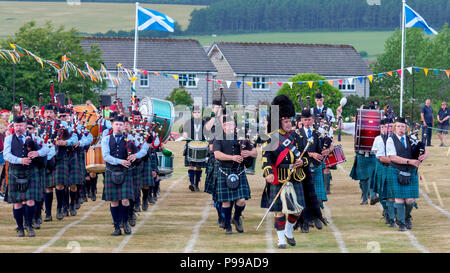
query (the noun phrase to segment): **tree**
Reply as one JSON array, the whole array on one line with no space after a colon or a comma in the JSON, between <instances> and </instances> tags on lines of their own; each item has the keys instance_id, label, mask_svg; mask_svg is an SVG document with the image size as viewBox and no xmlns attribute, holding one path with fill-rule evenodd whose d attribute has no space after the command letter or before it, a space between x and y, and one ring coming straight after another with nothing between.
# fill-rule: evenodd
<instances>
[{"instance_id":1,"label":"tree","mask_svg":"<svg viewBox=\"0 0 450 273\"><path fill-rule=\"evenodd\" d=\"M180 88L176 88L171 92L170 96L166 97L165 99L170 101L175 105L179 105L192 106L193 102L193 100L190 93L186 91L186 89L182 87L178 87Z\"/></svg>"},{"instance_id":2,"label":"tree","mask_svg":"<svg viewBox=\"0 0 450 273\"><path fill-rule=\"evenodd\" d=\"M32 52L41 58L59 63L61 63L62 56L66 55L74 65L85 71L85 62L88 62L90 66L97 70L99 69L102 62L100 49L96 46L92 47L90 52L86 52L84 48L80 45L82 39L76 29L65 30L63 26L56 29L51 22L47 22L43 27L37 27L35 21L25 23L16 33L14 37L0 41L0 48L10 48L10 43L14 43ZM46 64L42 67L32 56L24 56L16 66L15 84L16 90L16 103L22 97L26 105L38 105L39 92L43 94L43 99L42 103L46 103L50 102L49 83L52 80L55 84L55 93L59 93L59 86L56 72L53 68ZM70 71L69 79L65 81L61 84L61 92L69 91L70 97L74 104L78 104L82 103L82 91L84 87L84 99L91 99L94 103L98 101L97 91L105 88L106 84L93 83L88 77L85 81L80 75ZM0 108L10 108L12 104L12 97L13 65L4 61L0 61Z\"/></svg>"},{"instance_id":3,"label":"tree","mask_svg":"<svg viewBox=\"0 0 450 273\"><path fill-rule=\"evenodd\" d=\"M289 84L284 84L277 93L277 95L284 94L288 96L293 102L297 113L302 111L296 94L300 94L303 102L307 107L307 96L311 97L311 101L310 108L316 106L314 99L315 93L320 92L324 95L324 102L326 106L332 109L336 109L339 105L339 101L343 96L341 92L336 88L332 86L327 82L325 78L317 74L312 73L310 74L298 74L287 81L293 82L292 88L290 88ZM313 85L311 89L306 81L323 81L321 84L316 82ZM304 82L303 84L299 84L298 82Z\"/></svg>"}]
</instances>

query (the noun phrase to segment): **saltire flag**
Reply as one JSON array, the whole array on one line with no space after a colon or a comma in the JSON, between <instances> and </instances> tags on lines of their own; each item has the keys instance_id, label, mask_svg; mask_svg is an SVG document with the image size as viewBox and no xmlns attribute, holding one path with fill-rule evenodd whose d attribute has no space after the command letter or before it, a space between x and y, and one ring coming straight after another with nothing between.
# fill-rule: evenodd
<instances>
[{"instance_id":1,"label":"saltire flag","mask_svg":"<svg viewBox=\"0 0 450 273\"><path fill-rule=\"evenodd\" d=\"M410 7L406 4L405 5L405 27L408 28L414 27L423 28L427 34L433 34L437 35L438 34L434 29L430 27L422 17Z\"/></svg>"},{"instance_id":2,"label":"saltire flag","mask_svg":"<svg viewBox=\"0 0 450 273\"><path fill-rule=\"evenodd\" d=\"M174 28L175 22L172 18L157 11L150 10L139 6L138 9L138 31L147 30L154 30L163 31L174 32Z\"/></svg>"}]
</instances>

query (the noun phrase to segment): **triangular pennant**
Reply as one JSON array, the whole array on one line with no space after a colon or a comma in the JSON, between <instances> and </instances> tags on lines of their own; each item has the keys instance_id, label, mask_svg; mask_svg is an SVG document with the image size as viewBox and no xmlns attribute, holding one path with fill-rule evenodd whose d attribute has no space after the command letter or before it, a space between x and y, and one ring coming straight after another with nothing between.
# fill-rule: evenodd
<instances>
[{"instance_id":1,"label":"triangular pennant","mask_svg":"<svg viewBox=\"0 0 450 273\"><path fill-rule=\"evenodd\" d=\"M368 77L371 83L372 83L373 77L373 75L368 75Z\"/></svg>"},{"instance_id":2,"label":"triangular pennant","mask_svg":"<svg viewBox=\"0 0 450 273\"><path fill-rule=\"evenodd\" d=\"M446 70L447 77L450 78L450 70Z\"/></svg>"},{"instance_id":3,"label":"triangular pennant","mask_svg":"<svg viewBox=\"0 0 450 273\"><path fill-rule=\"evenodd\" d=\"M196 86L198 86L198 82L200 81L200 78L195 77L197 78L194 79L196 83Z\"/></svg>"},{"instance_id":4,"label":"triangular pennant","mask_svg":"<svg viewBox=\"0 0 450 273\"><path fill-rule=\"evenodd\" d=\"M282 82L277 82L277 84L281 87L282 86Z\"/></svg>"},{"instance_id":5,"label":"triangular pennant","mask_svg":"<svg viewBox=\"0 0 450 273\"><path fill-rule=\"evenodd\" d=\"M168 77L168 74L164 73L163 75L166 77Z\"/></svg>"},{"instance_id":6,"label":"triangular pennant","mask_svg":"<svg viewBox=\"0 0 450 273\"><path fill-rule=\"evenodd\" d=\"M297 82L301 85L303 85L305 83L303 82Z\"/></svg>"},{"instance_id":7,"label":"triangular pennant","mask_svg":"<svg viewBox=\"0 0 450 273\"><path fill-rule=\"evenodd\" d=\"M318 82L322 87L323 85L323 81L318 81Z\"/></svg>"},{"instance_id":8,"label":"triangular pennant","mask_svg":"<svg viewBox=\"0 0 450 273\"><path fill-rule=\"evenodd\" d=\"M157 72L152 72L157 76L161 75Z\"/></svg>"},{"instance_id":9,"label":"triangular pennant","mask_svg":"<svg viewBox=\"0 0 450 273\"><path fill-rule=\"evenodd\" d=\"M328 83L331 85L333 85L333 80L328 80Z\"/></svg>"},{"instance_id":10,"label":"triangular pennant","mask_svg":"<svg viewBox=\"0 0 450 273\"><path fill-rule=\"evenodd\" d=\"M273 82L268 82L269 85L273 85Z\"/></svg>"},{"instance_id":11,"label":"triangular pennant","mask_svg":"<svg viewBox=\"0 0 450 273\"><path fill-rule=\"evenodd\" d=\"M379 73L378 76L378 77L382 78L383 77L383 73Z\"/></svg>"},{"instance_id":12,"label":"triangular pennant","mask_svg":"<svg viewBox=\"0 0 450 273\"><path fill-rule=\"evenodd\" d=\"M311 89L312 87L314 82L312 81L308 81L308 84Z\"/></svg>"},{"instance_id":13,"label":"triangular pennant","mask_svg":"<svg viewBox=\"0 0 450 273\"><path fill-rule=\"evenodd\" d=\"M351 86L353 83L354 78L347 78L347 81Z\"/></svg>"},{"instance_id":14,"label":"triangular pennant","mask_svg":"<svg viewBox=\"0 0 450 273\"><path fill-rule=\"evenodd\" d=\"M416 67L413 67L416 72L419 72L420 68Z\"/></svg>"},{"instance_id":15,"label":"triangular pennant","mask_svg":"<svg viewBox=\"0 0 450 273\"><path fill-rule=\"evenodd\" d=\"M397 73L401 76L402 74L402 70L400 69L396 71L398 72Z\"/></svg>"},{"instance_id":16,"label":"triangular pennant","mask_svg":"<svg viewBox=\"0 0 450 273\"><path fill-rule=\"evenodd\" d=\"M143 69L143 73L147 76L148 76L148 71L144 70Z\"/></svg>"},{"instance_id":17,"label":"triangular pennant","mask_svg":"<svg viewBox=\"0 0 450 273\"><path fill-rule=\"evenodd\" d=\"M227 88L230 88L232 81L226 81Z\"/></svg>"},{"instance_id":18,"label":"triangular pennant","mask_svg":"<svg viewBox=\"0 0 450 273\"><path fill-rule=\"evenodd\" d=\"M250 86L252 86L252 82L246 82L248 86L252 87Z\"/></svg>"},{"instance_id":19,"label":"triangular pennant","mask_svg":"<svg viewBox=\"0 0 450 273\"><path fill-rule=\"evenodd\" d=\"M407 69L410 74L411 76L413 72L412 70L412 67L408 67Z\"/></svg>"},{"instance_id":20,"label":"triangular pennant","mask_svg":"<svg viewBox=\"0 0 450 273\"><path fill-rule=\"evenodd\" d=\"M291 89L292 89L293 82L287 82Z\"/></svg>"},{"instance_id":21,"label":"triangular pennant","mask_svg":"<svg viewBox=\"0 0 450 273\"><path fill-rule=\"evenodd\" d=\"M236 82L237 87L240 88L240 87L242 83L243 82L238 82L240 81Z\"/></svg>"},{"instance_id":22,"label":"triangular pennant","mask_svg":"<svg viewBox=\"0 0 450 273\"><path fill-rule=\"evenodd\" d=\"M179 78L179 76L177 75L173 75L173 78L176 80L180 79Z\"/></svg>"},{"instance_id":23,"label":"triangular pennant","mask_svg":"<svg viewBox=\"0 0 450 273\"><path fill-rule=\"evenodd\" d=\"M388 75L392 77L393 74L392 71L386 72Z\"/></svg>"},{"instance_id":24,"label":"triangular pennant","mask_svg":"<svg viewBox=\"0 0 450 273\"><path fill-rule=\"evenodd\" d=\"M362 83L364 78L363 77L359 77L358 79L360 82L361 83Z\"/></svg>"},{"instance_id":25,"label":"triangular pennant","mask_svg":"<svg viewBox=\"0 0 450 273\"><path fill-rule=\"evenodd\" d=\"M207 77L206 81L211 82L212 80L208 78Z\"/></svg>"},{"instance_id":26,"label":"triangular pennant","mask_svg":"<svg viewBox=\"0 0 450 273\"><path fill-rule=\"evenodd\" d=\"M425 75L427 76L429 69L428 68L424 68Z\"/></svg>"},{"instance_id":27,"label":"triangular pennant","mask_svg":"<svg viewBox=\"0 0 450 273\"><path fill-rule=\"evenodd\" d=\"M438 76L439 74L439 70L438 69L434 69L435 74Z\"/></svg>"},{"instance_id":28,"label":"triangular pennant","mask_svg":"<svg viewBox=\"0 0 450 273\"><path fill-rule=\"evenodd\" d=\"M133 82L135 81L139 78L135 77L133 77L131 78L131 82L135 83Z\"/></svg>"},{"instance_id":29,"label":"triangular pennant","mask_svg":"<svg viewBox=\"0 0 450 273\"><path fill-rule=\"evenodd\" d=\"M344 80L340 79L338 81L342 86L343 81Z\"/></svg>"},{"instance_id":30,"label":"triangular pennant","mask_svg":"<svg viewBox=\"0 0 450 273\"><path fill-rule=\"evenodd\" d=\"M218 81L217 79L217 83L220 84L223 82L219 80Z\"/></svg>"}]
</instances>

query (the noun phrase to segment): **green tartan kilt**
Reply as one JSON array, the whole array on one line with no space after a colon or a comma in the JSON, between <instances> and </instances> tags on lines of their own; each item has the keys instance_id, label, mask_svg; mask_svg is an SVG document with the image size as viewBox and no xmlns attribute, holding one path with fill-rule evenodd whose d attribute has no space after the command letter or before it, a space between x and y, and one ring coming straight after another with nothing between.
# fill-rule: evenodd
<instances>
[{"instance_id":1,"label":"green tartan kilt","mask_svg":"<svg viewBox=\"0 0 450 273\"><path fill-rule=\"evenodd\" d=\"M42 200L36 200L38 201L42 201L44 199L46 191L47 172L47 169L44 167L45 168L38 168L38 170L40 178L41 186L43 194L43 196Z\"/></svg>"},{"instance_id":2,"label":"green tartan kilt","mask_svg":"<svg viewBox=\"0 0 450 273\"><path fill-rule=\"evenodd\" d=\"M419 181L417 172L417 168L414 168L411 172L411 182L407 185L400 185L398 182L398 175L400 171L397 169L389 166L388 171L388 179L391 179L394 197L395 198L405 199L410 198L419 198Z\"/></svg>"},{"instance_id":3,"label":"green tartan kilt","mask_svg":"<svg viewBox=\"0 0 450 273\"><path fill-rule=\"evenodd\" d=\"M350 177L355 180L362 180L367 179L373 177L377 160L376 156L370 155L368 158L363 155L356 153L355 159L354 162L352 169L350 173Z\"/></svg>"},{"instance_id":4,"label":"green tartan kilt","mask_svg":"<svg viewBox=\"0 0 450 273\"><path fill-rule=\"evenodd\" d=\"M214 194L215 188L215 183L216 173L218 169L219 163L220 162L216 161L214 157L211 157L208 161L208 165L206 170L205 187L204 192L211 194Z\"/></svg>"},{"instance_id":5,"label":"green tartan kilt","mask_svg":"<svg viewBox=\"0 0 450 273\"><path fill-rule=\"evenodd\" d=\"M111 182L111 170L107 168L106 170L104 183L104 187L102 196L102 200L107 201L118 201L128 199L134 200L134 194L133 179L132 170L125 169L124 167L119 170L124 170L125 174L125 181L121 185L117 185ZM118 169L114 169L114 171L118 170Z\"/></svg>"},{"instance_id":6,"label":"green tartan kilt","mask_svg":"<svg viewBox=\"0 0 450 273\"><path fill-rule=\"evenodd\" d=\"M53 186L58 185L65 185L65 186L69 185L69 170L70 172L69 166L70 162L69 161L69 156L67 155L63 155L65 156L57 157L55 163L55 169L53 173L52 171L53 179L52 178L51 181L50 186L49 185L49 183L47 183L47 187L53 187Z\"/></svg>"},{"instance_id":7,"label":"green tartan kilt","mask_svg":"<svg viewBox=\"0 0 450 273\"><path fill-rule=\"evenodd\" d=\"M239 174L241 171L242 173L239 175L240 183L237 189L229 189L226 184L227 176L218 170L220 169L217 167L216 174L216 181L215 190L214 194L218 202L225 202L234 201L240 199L245 199L247 200L251 198L251 193L247 178L244 170L243 173L241 168L232 171L232 168L226 168L220 167L224 172L228 174L234 173Z\"/></svg>"},{"instance_id":8,"label":"green tartan kilt","mask_svg":"<svg viewBox=\"0 0 450 273\"><path fill-rule=\"evenodd\" d=\"M8 203L19 203L30 200L39 201L43 199L43 192L40 174L37 167L32 167L28 170L19 170L16 168L12 168L9 165L8 172ZM15 180L20 177L28 177L29 183L27 190L24 192L20 192L18 189L18 185Z\"/></svg>"},{"instance_id":9,"label":"green tartan kilt","mask_svg":"<svg viewBox=\"0 0 450 273\"><path fill-rule=\"evenodd\" d=\"M392 183L392 179L389 179L388 174L388 168L392 168L389 166L385 166L381 163L378 160L376 167L374 178L375 182L375 192L379 194L380 195L380 199L389 199L394 198L393 191Z\"/></svg>"},{"instance_id":10,"label":"green tartan kilt","mask_svg":"<svg viewBox=\"0 0 450 273\"><path fill-rule=\"evenodd\" d=\"M78 185L82 185L84 182L84 175L85 173L82 168L80 163L82 159L80 153L76 151L72 152L70 157L69 160L69 174L67 186Z\"/></svg>"},{"instance_id":11,"label":"green tartan kilt","mask_svg":"<svg viewBox=\"0 0 450 273\"><path fill-rule=\"evenodd\" d=\"M283 184L273 185L266 182L266 187L263 192L263 195L261 201L261 208L269 208L276 196L280 190ZM303 187L302 182L294 181L291 178L290 182L292 182L296 195L298 204L305 208L305 201ZM282 202L279 196L270 210L272 212L282 212Z\"/></svg>"},{"instance_id":12,"label":"green tartan kilt","mask_svg":"<svg viewBox=\"0 0 450 273\"><path fill-rule=\"evenodd\" d=\"M312 175L314 185L316 194L317 195L317 199L323 201L327 201L327 197L324 184L323 175L322 171L325 166L323 162L320 166L316 167L310 167Z\"/></svg>"},{"instance_id":13,"label":"green tartan kilt","mask_svg":"<svg viewBox=\"0 0 450 273\"><path fill-rule=\"evenodd\" d=\"M152 171L156 171L157 170L152 170L150 157L148 160L142 162L141 164L142 168L141 171L141 186L144 187L154 187L155 185L154 179L153 179L152 175Z\"/></svg>"},{"instance_id":14,"label":"green tartan kilt","mask_svg":"<svg viewBox=\"0 0 450 273\"><path fill-rule=\"evenodd\" d=\"M132 173L133 179L133 190L134 200L136 200L139 198L141 187L142 189L142 178L141 174L142 174L143 165L141 164L137 164L139 165L130 168Z\"/></svg>"}]
</instances>

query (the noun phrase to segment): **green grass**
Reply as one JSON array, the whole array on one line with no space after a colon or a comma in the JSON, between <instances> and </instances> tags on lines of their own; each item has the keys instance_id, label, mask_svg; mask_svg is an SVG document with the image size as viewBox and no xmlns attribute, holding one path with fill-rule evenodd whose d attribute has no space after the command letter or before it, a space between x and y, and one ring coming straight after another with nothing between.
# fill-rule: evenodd
<instances>
[{"instance_id":1,"label":"green grass","mask_svg":"<svg viewBox=\"0 0 450 273\"><path fill-rule=\"evenodd\" d=\"M358 52L365 51L369 54L368 59L373 59L384 51L384 45L387 38L392 35L393 31L377 31L367 32L359 31L357 32L307 32L301 33L297 32L279 33L266 33L218 35L216 37L212 37L212 35L194 36L186 36L183 38L191 38L199 40L202 45L210 45L214 41L237 42L256 42L279 43L310 43L333 44L352 44Z\"/></svg>"},{"instance_id":2,"label":"green grass","mask_svg":"<svg viewBox=\"0 0 450 273\"><path fill-rule=\"evenodd\" d=\"M70 6L65 2L36 2L18 1L10 2L0 1L0 37L12 36L24 23L29 21L34 20L41 25L50 19L55 25L64 25L68 28L75 28L82 32L90 33L105 32L109 30L124 30L128 31L134 29L135 21L135 3L85 3L81 0L81 5L77 6ZM173 18L184 29L188 27L191 12L195 9L203 8L205 6L179 5L151 4L145 4L144 7L161 12Z\"/></svg>"}]
</instances>

